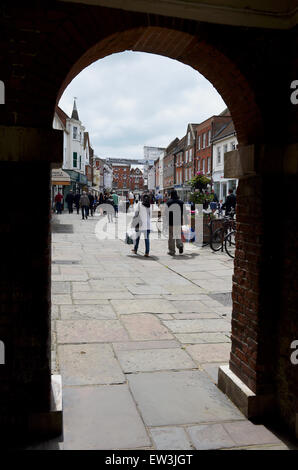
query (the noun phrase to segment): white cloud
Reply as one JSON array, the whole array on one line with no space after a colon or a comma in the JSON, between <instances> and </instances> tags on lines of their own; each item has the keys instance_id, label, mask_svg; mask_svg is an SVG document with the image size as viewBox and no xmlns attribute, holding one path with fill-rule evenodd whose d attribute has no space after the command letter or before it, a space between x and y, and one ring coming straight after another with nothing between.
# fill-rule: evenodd
<instances>
[{"instance_id":1,"label":"white cloud","mask_svg":"<svg viewBox=\"0 0 298 470\"><path fill-rule=\"evenodd\" d=\"M74 96L78 97L77 104L80 118L90 135L92 144L96 154L105 157L138 157L143 156L143 145L165 147L176 137L184 137L188 122L201 122L209 117L222 111L226 106L222 99L215 89L202 75L192 68L174 60L151 54L135 52L126 52L112 55L98 61L81 72L70 84L65 91L60 101L59 105L67 114L71 114Z\"/></svg>"}]
</instances>

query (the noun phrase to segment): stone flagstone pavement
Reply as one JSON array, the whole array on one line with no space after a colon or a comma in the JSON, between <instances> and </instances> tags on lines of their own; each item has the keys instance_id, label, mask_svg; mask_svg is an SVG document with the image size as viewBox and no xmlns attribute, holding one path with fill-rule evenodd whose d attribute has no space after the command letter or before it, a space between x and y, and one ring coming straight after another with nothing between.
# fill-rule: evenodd
<instances>
[{"instance_id":1,"label":"stone flagstone pavement","mask_svg":"<svg viewBox=\"0 0 298 470\"><path fill-rule=\"evenodd\" d=\"M126 245L123 240L99 240L95 235L96 225L104 219L97 215L85 221L75 214L65 214L53 217L61 228L52 234L52 373L62 374L63 390L64 434L62 442L53 441L38 448L83 449L159 449L168 450L257 448L266 449L288 449L286 445L264 426L251 424L216 386L218 366L228 363L230 350L231 299L233 260L223 253L213 253L209 247L202 248L186 243L184 255L167 256L167 242L157 238L151 242L150 258L144 258L144 240L140 240L140 250L137 256L131 253L131 245Z\"/></svg>"}]
</instances>

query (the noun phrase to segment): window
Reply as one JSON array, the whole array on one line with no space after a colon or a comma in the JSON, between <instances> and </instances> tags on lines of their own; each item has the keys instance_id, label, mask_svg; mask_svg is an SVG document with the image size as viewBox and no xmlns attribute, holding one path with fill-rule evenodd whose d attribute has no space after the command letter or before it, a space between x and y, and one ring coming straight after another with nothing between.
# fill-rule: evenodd
<instances>
[{"instance_id":1,"label":"window","mask_svg":"<svg viewBox=\"0 0 298 470\"><path fill-rule=\"evenodd\" d=\"M81 169L82 163L82 158L80 155L79 166L80 164L79 168Z\"/></svg>"},{"instance_id":2,"label":"window","mask_svg":"<svg viewBox=\"0 0 298 470\"><path fill-rule=\"evenodd\" d=\"M185 168L185 181L187 181L187 168Z\"/></svg>"},{"instance_id":3,"label":"window","mask_svg":"<svg viewBox=\"0 0 298 470\"><path fill-rule=\"evenodd\" d=\"M205 148L206 146L206 133L204 133L203 136L203 143L202 148Z\"/></svg>"},{"instance_id":4,"label":"window","mask_svg":"<svg viewBox=\"0 0 298 470\"><path fill-rule=\"evenodd\" d=\"M73 139L77 139L77 127L74 126L73 129Z\"/></svg>"},{"instance_id":5,"label":"window","mask_svg":"<svg viewBox=\"0 0 298 470\"><path fill-rule=\"evenodd\" d=\"M228 150L228 146L226 143L223 148L223 153L225 154Z\"/></svg>"},{"instance_id":6,"label":"window","mask_svg":"<svg viewBox=\"0 0 298 470\"><path fill-rule=\"evenodd\" d=\"M210 173L211 169L211 163L210 165L211 161L211 158L208 158L208 173Z\"/></svg>"},{"instance_id":7,"label":"window","mask_svg":"<svg viewBox=\"0 0 298 470\"><path fill-rule=\"evenodd\" d=\"M221 147L217 147L217 164L220 164L221 162Z\"/></svg>"},{"instance_id":8,"label":"window","mask_svg":"<svg viewBox=\"0 0 298 470\"><path fill-rule=\"evenodd\" d=\"M206 171L205 165L205 161L207 160L203 159L203 172L205 175L205 169Z\"/></svg>"},{"instance_id":9,"label":"window","mask_svg":"<svg viewBox=\"0 0 298 470\"><path fill-rule=\"evenodd\" d=\"M201 135L199 135L198 138L198 150L202 149L201 148Z\"/></svg>"},{"instance_id":10,"label":"window","mask_svg":"<svg viewBox=\"0 0 298 470\"><path fill-rule=\"evenodd\" d=\"M191 168L189 168L189 179L191 179Z\"/></svg>"},{"instance_id":11,"label":"window","mask_svg":"<svg viewBox=\"0 0 298 470\"><path fill-rule=\"evenodd\" d=\"M187 145L190 145L190 132L188 132L187 139Z\"/></svg>"},{"instance_id":12,"label":"window","mask_svg":"<svg viewBox=\"0 0 298 470\"><path fill-rule=\"evenodd\" d=\"M189 151L189 160L191 161L192 160L192 156L193 150L192 147Z\"/></svg>"},{"instance_id":13,"label":"window","mask_svg":"<svg viewBox=\"0 0 298 470\"><path fill-rule=\"evenodd\" d=\"M211 144L211 130L209 130L208 133L208 146L212 145Z\"/></svg>"},{"instance_id":14,"label":"window","mask_svg":"<svg viewBox=\"0 0 298 470\"><path fill-rule=\"evenodd\" d=\"M77 152L73 152L73 167L76 168L77 168Z\"/></svg>"},{"instance_id":15,"label":"window","mask_svg":"<svg viewBox=\"0 0 298 470\"><path fill-rule=\"evenodd\" d=\"M189 152L187 149L186 153L186 157L185 162L188 162L188 156Z\"/></svg>"}]
</instances>

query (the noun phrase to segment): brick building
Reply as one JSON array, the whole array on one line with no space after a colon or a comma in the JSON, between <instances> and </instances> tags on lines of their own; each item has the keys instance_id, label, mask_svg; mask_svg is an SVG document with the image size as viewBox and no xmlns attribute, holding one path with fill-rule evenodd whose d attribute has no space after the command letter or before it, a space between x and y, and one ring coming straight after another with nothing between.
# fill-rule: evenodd
<instances>
[{"instance_id":1,"label":"brick building","mask_svg":"<svg viewBox=\"0 0 298 470\"><path fill-rule=\"evenodd\" d=\"M113 189L118 192L128 192L130 188L130 182L131 168L130 164L120 163L116 163L118 164L112 164L113 176Z\"/></svg>"},{"instance_id":2,"label":"brick building","mask_svg":"<svg viewBox=\"0 0 298 470\"><path fill-rule=\"evenodd\" d=\"M217 116L212 116L196 126L196 147L195 151L194 172L201 171L205 174L211 177L212 173L212 139L217 132L228 122L231 120L231 116L229 110L227 109Z\"/></svg>"},{"instance_id":3,"label":"brick building","mask_svg":"<svg viewBox=\"0 0 298 470\"><path fill-rule=\"evenodd\" d=\"M181 139L180 139L174 151L175 176L174 181L174 189L176 189L181 199L184 199L185 194L184 177L184 158L185 150L186 136L185 136Z\"/></svg>"},{"instance_id":4,"label":"brick building","mask_svg":"<svg viewBox=\"0 0 298 470\"><path fill-rule=\"evenodd\" d=\"M133 167L130 171L130 176L129 189L134 192L138 193L142 193L142 192L144 188L144 181L143 172L138 168L133 169Z\"/></svg>"},{"instance_id":5,"label":"brick building","mask_svg":"<svg viewBox=\"0 0 298 470\"><path fill-rule=\"evenodd\" d=\"M173 189L174 188L175 166L174 151L176 147L179 142L179 138L175 138L169 145L166 149L164 158L163 163L163 186L164 192L169 194L172 188Z\"/></svg>"}]
</instances>

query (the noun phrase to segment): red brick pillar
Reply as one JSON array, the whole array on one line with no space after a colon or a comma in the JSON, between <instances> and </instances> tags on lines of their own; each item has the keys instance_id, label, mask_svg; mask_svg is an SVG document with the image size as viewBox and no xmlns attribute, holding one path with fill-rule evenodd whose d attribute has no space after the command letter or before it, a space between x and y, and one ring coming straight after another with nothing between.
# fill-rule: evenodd
<instances>
[{"instance_id":1,"label":"red brick pillar","mask_svg":"<svg viewBox=\"0 0 298 470\"><path fill-rule=\"evenodd\" d=\"M298 365L291 363L291 343L298 339L297 290L297 146L291 145L287 147L265 147L258 153L260 174L240 179L237 191L237 230L233 280L232 345L229 367L221 367L219 371L218 385L239 407L247 417L260 417L267 414L281 417L294 432L297 425L298 407L297 391L298 387Z\"/></svg>"}]
</instances>

